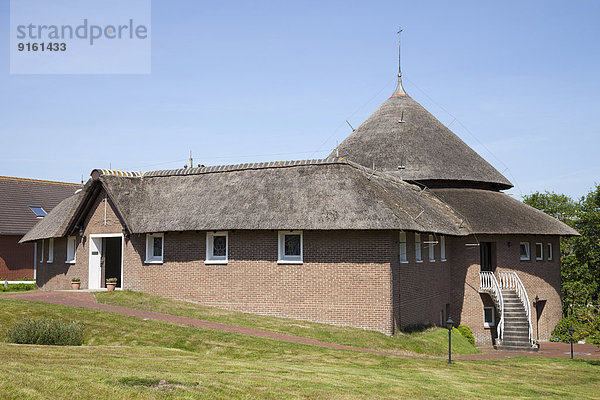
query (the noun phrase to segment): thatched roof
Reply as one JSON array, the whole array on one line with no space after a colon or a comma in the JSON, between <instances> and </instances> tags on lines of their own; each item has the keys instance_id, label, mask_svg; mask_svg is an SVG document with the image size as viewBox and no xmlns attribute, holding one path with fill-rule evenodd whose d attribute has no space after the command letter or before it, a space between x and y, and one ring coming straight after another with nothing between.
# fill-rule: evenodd
<instances>
[{"instance_id":1,"label":"thatched roof","mask_svg":"<svg viewBox=\"0 0 600 400\"><path fill-rule=\"evenodd\" d=\"M183 170L159 171L123 177L100 170L93 171L96 180L89 181L83 193L60 204L48 219L28 233L24 241L67 235L73 227L75 209L84 209L81 203L91 199L94 185L102 185L127 224L127 229L132 233L197 230L272 229L330 230L339 229L399 229L455 235L468 234L467 228L450 208L430 193L423 192L417 187L389 176L383 175L341 159L330 159L277 163L247 164L236 166L193 168Z\"/></svg>"},{"instance_id":2,"label":"thatched roof","mask_svg":"<svg viewBox=\"0 0 600 400\"><path fill-rule=\"evenodd\" d=\"M571 236L580 234L576 231L560 221L503 193L487 190L461 188L451 188L443 189L432 189L439 198L449 205L458 213L467 220L472 231L479 234L531 234Z\"/></svg>"},{"instance_id":3,"label":"thatched roof","mask_svg":"<svg viewBox=\"0 0 600 400\"><path fill-rule=\"evenodd\" d=\"M393 174L409 181L421 182L429 186L464 186L499 189L508 189L513 185L493 167L419 104L402 91L396 90L395 94L384 103L362 124L339 145L337 154L335 149L331 156L338 154L362 165ZM398 169L401 164L406 169Z\"/></svg>"},{"instance_id":4,"label":"thatched roof","mask_svg":"<svg viewBox=\"0 0 600 400\"><path fill-rule=\"evenodd\" d=\"M65 236L76 230L100 190L105 190L129 233L207 230L261 229L284 230L403 230L461 236L475 233L572 235L577 233L562 223L500 192L478 189L447 189L423 190L392 175L375 171L344 159L325 159L234 165L133 173L107 170L95 170L82 192L64 201L24 237L23 241Z\"/></svg>"}]
</instances>

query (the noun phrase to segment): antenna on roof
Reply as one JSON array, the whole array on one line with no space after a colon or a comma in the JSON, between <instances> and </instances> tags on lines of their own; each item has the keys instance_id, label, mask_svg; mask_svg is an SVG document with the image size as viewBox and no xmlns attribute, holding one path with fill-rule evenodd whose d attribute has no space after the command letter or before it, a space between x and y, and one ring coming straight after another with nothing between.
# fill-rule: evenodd
<instances>
[{"instance_id":1,"label":"antenna on roof","mask_svg":"<svg viewBox=\"0 0 600 400\"><path fill-rule=\"evenodd\" d=\"M352 130L353 133L356 129L354 128L353 127L347 119L346 122L350 127Z\"/></svg>"},{"instance_id":2,"label":"antenna on roof","mask_svg":"<svg viewBox=\"0 0 600 400\"><path fill-rule=\"evenodd\" d=\"M402 78L401 67L401 34L403 30L400 25L399 27L398 34L398 82L397 87L392 97L400 97L407 96L407 95L403 88L402 83L401 76Z\"/></svg>"}]
</instances>

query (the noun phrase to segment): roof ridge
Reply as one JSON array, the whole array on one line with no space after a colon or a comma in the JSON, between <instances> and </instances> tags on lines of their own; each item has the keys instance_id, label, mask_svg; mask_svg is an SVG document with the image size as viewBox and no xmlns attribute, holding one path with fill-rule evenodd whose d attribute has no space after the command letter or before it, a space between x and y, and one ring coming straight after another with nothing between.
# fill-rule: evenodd
<instances>
[{"instance_id":1,"label":"roof ridge","mask_svg":"<svg viewBox=\"0 0 600 400\"><path fill-rule=\"evenodd\" d=\"M318 165L341 164L350 164L345 158L331 157L330 158L318 159L295 160L275 161L246 163L223 165L210 166L164 170L160 170L141 172L122 171L103 169L94 169L92 173L96 172L100 175L106 175L126 177L157 177L180 176L198 175L212 173L252 170L276 168L282 168L299 166Z\"/></svg>"},{"instance_id":2,"label":"roof ridge","mask_svg":"<svg viewBox=\"0 0 600 400\"><path fill-rule=\"evenodd\" d=\"M0 176L0 180L13 180L18 181L33 182L44 183L57 184L66 185L79 186L82 184L76 183L67 182L59 181L55 181L39 179L29 178L14 177L4 176Z\"/></svg>"}]
</instances>

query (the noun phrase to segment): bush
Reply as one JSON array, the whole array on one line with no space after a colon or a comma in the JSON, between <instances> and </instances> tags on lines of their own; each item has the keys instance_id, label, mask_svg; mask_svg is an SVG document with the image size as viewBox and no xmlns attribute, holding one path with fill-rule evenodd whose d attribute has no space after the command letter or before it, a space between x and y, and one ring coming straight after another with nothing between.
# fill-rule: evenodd
<instances>
[{"instance_id":1,"label":"bush","mask_svg":"<svg viewBox=\"0 0 600 400\"><path fill-rule=\"evenodd\" d=\"M561 319L554 329L551 336L551 341L556 342L570 342L570 335L569 328L572 326L574 329L573 337L573 341L576 342L582 339L586 336L586 331L585 324L580 321L574 316L568 316Z\"/></svg>"},{"instance_id":2,"label":"bush","mask_svg":"<svg viewBox=\"0 0 600 400\"><path fill-rule=\"evenodd\" d=\"M475 341L473 333L470 327L464 325L460 325L457 329L463 337L465 337L470 344L474 346L475 346Z\"/></svg>"},{"instance_id":3,"label":"bush","mask_svg":"<svg viewBox=\"0 0 600 400\"><path fill-rule=\"evenodd\" d=\"M84 327L79 321L67 322L50 319L26 319L21 322L13 326L8 332L7 337L7 341L11 343L22 344L54 345L65 346L80 346L83 342L83 333Z\"/></svg>"},{"instance_id":4,"label":"bush","mask_svg":"<svg viewBox=\"0 0 600 400\"><path fill-rule=\"evenodd\" d=\"M18 284L8 284L5 288L3 283L4 282L0 283L0 291L3 292L22 291L26 291L33 290L37 289L37 285L35 283L29 284L22 283Z\"/></svg>"}]
</instances>

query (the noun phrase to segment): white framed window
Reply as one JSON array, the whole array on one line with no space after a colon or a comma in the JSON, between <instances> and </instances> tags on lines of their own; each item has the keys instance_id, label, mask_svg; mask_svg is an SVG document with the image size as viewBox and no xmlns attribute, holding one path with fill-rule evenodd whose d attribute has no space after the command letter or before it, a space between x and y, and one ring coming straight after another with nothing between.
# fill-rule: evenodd
<instances>
[{"instance_id":1,"label":"white framed window","mask_svg":"<svg viewBox=\"0 0 600 400\"><path fill-rule=\"evenodd\" d=\"M278 264L301 264L303 261L303 238L302 231L280 231L278 235Z\"/></svg>"},{"instance_id":2,"label":"white framed window","mask_svg":"<svg viewBox=\"0 0 600 400\"><path fill-rule=\"evenodd\" d=\"M530 260L530 243L528 242L521 242L519 248L520 246L520 260Z\"/></svg>"},{"instance_id":3,"label":"white framed window","mask_svg":"<svg viewBox=\"0 0 600 400\"><path fill-rule=\"evenodd\" d=\"M495 312L493 307L484 307L484 327L488 328L491 327L495 326Z\"/></svg>"},{"instance_id":4,"label":"white framed window","mask_svg":"<svg viewBox=\"0 0 600 400\"><path fill-rule=\"evenodd\" d=\"M547 243L548 253L547 259L548 261L552 261L553 259L553 248L552 243Z\"/></svg>"},{"instance_id":5,"label":"white framed window","mask_svg":"<svg viewBox=\"0 0 600 400\"><path fill-rule=\"evenodd\" d=\"M145 263L163 263L164 243L164 233L155 233L153 234L146 234L146 258Z\"/></svg>"},{"instance_id":6,"label":"white framed window","mask_svg":"<svg viewBox=\"0 0 600 400\"><path fill-rule=\"evenodd\" d=\"M422 262L422 255L421 240L421 236L419 233L415 233L415 256L416 262Z\"/></svg>"},{"instance_id":7,"label":"white framed window","mask_svg":"<svg viewBox=\"0 0 600 400\"><path fill-rule=\"evenodd\" d=\"M536 243L535 247L536 255L536 260L543 260L543 243Z\"/></svg>"},{"instance_id":8,"label":"white framed window","mask_svg":"<svg viewBox=\"0 0 600 400\"><path fill-rule=\"evenodd\" d=\"M221 232L207 232L206 237L206 255L205 264L227 264L228 260L228 232L225 231Z\"/></svg>"},{"instance_id":9,"label":"white framed window","mask_svg":"<svg viewBox=\"0 0 600 400\"><path fill-rule=\"evenodd\" d=\"M442 262L445 262L446 260L446 241L445 236L440 236L440 257Z\"/></svg>"},{"instance_id":10,"label":"white framed window","mask_svg":"<svg viewBox=\"0 0 600 400\"><path fill-rule=\"evenodd\" d=\"M54 238L50 238L48 242L48 256L47 263L53 263L54 251Z\"/></svg>"},{"instance_id":11,"label":"white framed window","mask_svg":"<svg viewBox=\"0 0 600 400\"><path fill-rule=\"evenodd\" d=\"M407 245L406 232L400 232L399 235L399 259L400 263L408 263L407 254Z\"/></svg>"},{"instance_id":12,"label":"white framed window","mask_svg":"<svg viewBox=\"0 0 600 400\"><path fill-rule=\"evenodd\" d=\"M67 239L67 252L66 263L75 263L76 261L76 237L74 236L69 236Z\"/></svg>"},{"instance_id":13,"label":"white framed window","mask_svg":"<svg viewBox=\"0 0 600 400\"><path fill-rule=\"evenodd\" d=\"M429 261L431 262L435 262L435 244L434 237L433 235L429 235L428 242Z\"/></svg>"},{"instance_id":14,"label":"white framed window","mask_svg":"<svg viewBox=\"0 0 600 400\"><path fill-rule=\"evenodd\" d=\"M44 244L45 240L43 239L41 240L40 251L40 263L43 263L44 261Z\"/></svg>"}]
</instances>

